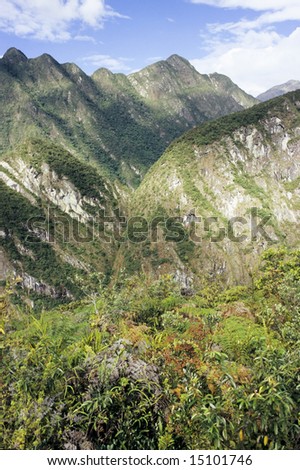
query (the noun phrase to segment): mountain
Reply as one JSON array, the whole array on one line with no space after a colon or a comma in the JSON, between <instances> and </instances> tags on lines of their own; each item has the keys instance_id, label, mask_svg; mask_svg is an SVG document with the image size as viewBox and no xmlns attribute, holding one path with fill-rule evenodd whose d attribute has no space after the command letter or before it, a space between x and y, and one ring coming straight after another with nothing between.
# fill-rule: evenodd
<instances>
[{"instance_id":1,"label":"mountain","mask_svg":"<svg viewBox=\"0 0 300 470\"><path fill-rule=\"evenodd\" d=\"M238 88L229 78L219 74L207 75L200 74L188 61L177 55L172 55L168 59L149 66L137 73L129 75L128 79L135 89L151 107L156 108L160 114L174 118L174 114L184 128L211 119L254 105L256 100Z\"/></svg>"},{"instance_id":2,"label":"mountain","mask_svg":"<svg viewBox=\"0 0 300 470\"><path fill-rule=\"evenodd\" d=\"M124 265L131 271L135 265L129 252L124 256L119 254L120 241L114 232L121 216L126 215L133 188L137 186L150 166L156 161L173 139L197 124L254 104L256 100L243 92L226 77L215 74L211 76L199 74L189 62L176 55L128 76L112 73L106 69L99 69L90 77L74 64L60 64L48 54L30 60L19 50L11 47L0 60L0 189L1 193L0 216L0 278L5 279L9 274L21 276L21 284L36 302L46 295L61 301L76 298L79 292L77 279L91 272L102 272L106 281Z\"/></svg>"},{"instance_id":3,"label":"mountain","mask_svg":"<svg viewBox=\"0 0 300 470\"><path fill-rule=\"evenodd\" d=\"M0 61L0 118L2 124L0 134L0 152L4 152L28 137L48 138L58 143L79 158L96 163L100 170L120 179L131 186L136 186L145 172L160 156L171 141L185 130L205 121L250 106L256 102L254 98L246 97L243 105L231 95L231 91L218 86L207 76L199 74L186 60L178 56L174 56L127 77L121 74L113 74L105 69L100 69L90 77L74 64L60 64L46 53L35 59L29 59L20 51L11 47Z\"/></svg>"},{"instance_id":4,"label":"mountain","mask_svg":"<svg viewBox=\"0 0 300 470\"><path fill-rule=\"evenodd\" d=\"M174 56L128 77L101 69L89 78L74 64L59 64L48 54L29 61L20 51L11 48L0 62L0 331L0 398L1 404L0 449L31 450L181 450L232 450L240 455L237 461L251 467L253 450L299 449L299 346L299 303L300 259L299 240L300 208L300 90L197 126L195 124L236 109L240 109L254 102L226 77L216 74L202 77L184 59ZM171 143L157 161L159 149L184 128L191 128Z\"/></svg>"},{"instance_id":5,"label":"mountain","mask_svg":"<svg viewBox=\"0 0 300 470\"><path fill-rule=\"evenodd\" d=\"M16 49L9 49L0 62L0 190L1 194L0 211L0 273L4 279L8 273L19 275L28 294L37 301L44 296L60 301L74 299L81 293L77 280L90 272L102 272L106 283L121 270L131 273L141 269L156 272L176 272L182 285L199 269L210 274L221 273L228 274L228 282L247 281L250 273L243 260L251 264L253 256L239 257L244 248L230 244L231 254L227 256L223 249L224 242L211 245L207 239L201 249L189 240L173 244L149 242L131 244L135 229L131 219L123 220L130 215L184 215L184 234L188 231L195 215L192 210L226 220L231 214L227 200L235 205L251 203L265 214L269 214L272 204L266 204L269 187L267 182L256 181L251 168L227 159L226 155L246 145L237 132L245 132L252 147L236 158L242 160L248 152L262 153L265 144L271 137L259 134L261 108L254 107L241 114L235 114L191 131L171 145L159 162L155 163L173 138L203 122L253 105L256 100L243 92L227 77L218 74L200 75L187 60L175 55L128 76L101 69L89 77L74 64L60 64L47 54L32 60ZM213 145L207 147L216 168L212 173L201 167L203 149L191 143L198 132L204 139L214 137ZM295 193L287 193L285 206L278 207L282 212L294 202ZM237 131L234 124L247 125L249 118L254 128ZM230 130L235 129L227 138L228 144L221 138L225 128ZM135 188L151 166L148 175L135 193ZM292 225L296 216L291 207L289 215ZM290 157L285 157L290 166L295 164ZM166 168L170 165L170 175L166 178ZM192 156L199 151L200 156L193 160ZM275 223L276 234L281 233L279 229ZM244 250L251 253L247 244ZM278 193L273 196L281 201Z\"/></svg>"},{"instance_id":6,"label":"mountain","mask_svg":"<svg viewBox=\"0 0 300 470\"><path fill-rule=\"evenodd\" d=\"M275 86L263 93L256 97L260 101L266 101L273 98L278 97L286 93L300 89L300 81L295 80L291 80L281 85Z\"/></svg>"},{"instance_id":7,"label":"mountain","mask_svg":"<svg viewBox=\"0 0 300 470\"><path fill-rule=\"evenodd\" d=\"M211 82L217 91L220 93L231 96L242 108L248 108L254 105L259 103L257 99L254 101L252 96L246 93L234 83L232 81L230 78L222 74L214 73L209 75Z\"/></svg>"},{"instance_id":8,"label":"mountain","mask_svg":"<svg viewBox=\"0 0 300 470\"><path fill-rule=\"evenodd\" d=\"M86 276L90 272L103 272L104 281L108 281L113 265L117 246L112 238L108 244L104 226L104 216L118 217L117 209L122 208L122 200L119 187L100 175L95 167L78 159L62 147L49 141L36 138L31 138L5 155L0 162L0 219L1 223L0 240L0 280L16 275L20 277L20 284L32 299L37 302L54 299L58 302L69 301L81 294L78 285L78 277Z\"/></svg>"},{"instance_id":9,"label":"mountain","mask_svg":"<svg viewBox=\"0 0 300 470\"><path fill-rule=\"evenodd\" d=\"M268 247L278 245L299 246L298 234L300 219L300 90L237 113L224 117L191 130L171 144L159 161L151 168L134 195L131 206L131 216L141 216L140 226L148 229L147 236L140 234L140 244L131 243L131 258L139 262L143 270L163 273L172 272L188 287L192 280L219 280L229 284L250 282L260 253Z\"/></svg>"}]
</instances>

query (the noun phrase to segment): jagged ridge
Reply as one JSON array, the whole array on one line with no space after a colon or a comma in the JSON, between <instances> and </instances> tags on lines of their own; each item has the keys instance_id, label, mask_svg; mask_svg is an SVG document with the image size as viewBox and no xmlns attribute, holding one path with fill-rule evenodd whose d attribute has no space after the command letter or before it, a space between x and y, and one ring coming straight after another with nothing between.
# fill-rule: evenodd
<instances>
[{"instance_id":1,"label":"jagged ridge","mask_svg":"<svg viewBox=\"0 0 300 470\"><path fill-rule=\"evenodd\" d=\"M185 59L175 55L166 60L150 66L143 70L127 77L121 74L113 74L104 68L89 77L74 64L60 64L46 53L35 59L29 59L20 51L11 47L0 61L1 88L0 93L0 118L2 124L0 134L0 154L29 136L47 137L59 143L80 158L93 160L100 168L130 185L136 186L145 172L159 157L171 141L185 130L209 119L242 109L239 99L235 99L228 87L217 87L218 78L213 81L207 76L199 74ZM248 99L243 106L250 106L256 102L254 98Z\"/></svg>"}]
</instances>

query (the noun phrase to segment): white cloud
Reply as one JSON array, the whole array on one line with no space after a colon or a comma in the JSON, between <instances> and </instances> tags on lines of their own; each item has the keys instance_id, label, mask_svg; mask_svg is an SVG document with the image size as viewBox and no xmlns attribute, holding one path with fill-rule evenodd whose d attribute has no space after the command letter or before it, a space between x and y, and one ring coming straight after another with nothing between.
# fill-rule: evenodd
<instances>
[{"instance_id":1,"label":"white cloud","mask_svg":"<svg viewBox=\"0 0 300 470\"><path fill-rule=\"evenodd\" d=\"M297 28L290 36L283 38L275 33L271 32L258 33L250 32L246 34L244 40L227 46L216 47L214 51L204 58L191 60L191 63L202 73L218 72L227 75L236 83L251 94L256 95L275 85L283 83L291 79L300 79L300 56L295 51L299 50L300 38L300 28Z\"/></svg>"},{"instance_id":2,"label":"white cloud","mask_svg":"<svg viewBox=\"0 0 300 470\"><path fill-rule=\"evenodd\" d=\"M211 6L219 7L224 8L238 8L249 9L257 11L276 10L280 10L291 7L299 6L299 0L190 0L191 3L198 4L203 4Z\"/></svg>"},{"instance_id":3,"label":"white cloud","mask_svg":"<svg viewBox=\"0 0 300 470\"><path fill-rule=\"evenodd\" d=\"M224 8L249 8L259 12L257 18L250 20L243 18L236 22L226 23L218 23L207 25L207 31L201 35L204 40L204 49L209 53L202 58L191 60L192 64L202 73L210 73L214 71L228 75L240 86L252 94L256 95L275 85L279 84L294 78L300 79L300 56L298 52L300 41L300 26L288 35L284 36L276 31L276 24L289 20L300 20L300 0L189 0L193 3L204 4Z\"/></svg>"},{"instance_id":4,"label":"white cloud","mask_svg":"<svg viewBox=\"0 0 300 470\"><path fill-rule=\"evenodd\" d=\"M107 68L113 72L127 72L132 70L128 65L128 62L130 62L133 60L129 58L120 57L118 58L114 58L108 55L96 54L80 59L80 62L90 65L94 67L100 68L102 67Z\"/></svg>"},{"instance_id":5,"label":"white cloud","mask_svg":"<svg viewBox=\"0 0 300 470\"><path fill-rule=\"evenodd\" d=\"M0 19L0 30L6 32L12 33L18 36L25 37L31 37L43 40L58 41L63 41L71 39L73 35L72 30L75 25L82 27L87 27L96 29L102 27L105 20L115 17L126 18L115 11L105 3L105 0L1 0Z\"/></svg>"},{"instance_id":6,"label":"white cloud","mask_svg":"<svg viewBox=\"0 0 300 470\"><path fill-rule=\"evenodd\" d=\"M97 44L97 41L93 37L86 35L77 35L73 37L73 40L84 42L92 42L93 44Z\"/></svg>"},{"instance_id":7,"label":"white cloud","mask_svg":"<svg viewBox=\"0 0 300 470\"><path fill-rule=\"evenodd\" d=\"M290 20L300 20L300 0L243 0L189 0L195 4L204 4L221 8L229 8L250 9L259 12L263 12L255 20L249 21L245 19L235 23L231 23L219 24L219 31L224 30L241 32L243 30L261 27L272 24Z\"/></svg>"},{"instance_id":8,"label":"white cloud","mask_svg":"<svg viewBox=\"0 0 300 470\"><path fill-rule=\"evenodd\" d=\"M160 56L151 56L153 57L149 57L146 59L145 60L146 63L150 63L151 64L162 60L163 58Z\"/></svg>"}]
</instances>

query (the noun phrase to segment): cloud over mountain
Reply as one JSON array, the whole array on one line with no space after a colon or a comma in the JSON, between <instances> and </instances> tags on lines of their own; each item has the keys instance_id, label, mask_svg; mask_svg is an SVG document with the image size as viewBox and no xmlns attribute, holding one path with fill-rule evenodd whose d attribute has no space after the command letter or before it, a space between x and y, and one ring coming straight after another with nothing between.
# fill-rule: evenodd
<instances>
[{"instance_id":1,"label":"cloud over mountain","mask_svg":"<svg viewBox=\"0 0 300 470\"><path fill-rule=\"evenodd\" d=\"M237 21L225 22L220 21L215 23L208 24L206 30L202 34L205 50L209 51L207 55L201 58L196 58L192 62L197 69L207 73L215 70L221 73L228 74L230 69L230 76L250 93L257 94L281 81L286 81L293 77L299 77L300 59L294 52L299 45L300 33L300 28L295 26L293 30L286 27L286 22L300 20L300 3L296 0L269 0L264 2L253 0L191 0L191 3L226 9L240 9L241 16ZM251 17L247 17L246 10L252 10ZM253 11L258 14L253 17Z\"/></svg>"}]
</instances>

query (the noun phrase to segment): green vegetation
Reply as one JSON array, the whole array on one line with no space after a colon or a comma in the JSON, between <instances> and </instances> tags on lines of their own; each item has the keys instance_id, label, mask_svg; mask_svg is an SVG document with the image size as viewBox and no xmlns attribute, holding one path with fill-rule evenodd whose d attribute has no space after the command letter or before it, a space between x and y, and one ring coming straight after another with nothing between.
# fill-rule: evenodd
<instances>
[{"instance_id":1,"label":"green vegetation","mask_svg":"<svg viewBox=\"0 0 300 470\"><path fill-rule=\"evenodd\" d=\"M134 187L172 139L184 130L210 118L241 108L233 96L251 105L251 100L224 76L204 77L178 55L129 77L100 70L91 79L72 63L62 66L46 55L29 61L16 50L0 60L0 120L1 179L0 184L0 240L5 260L11 271L6 283L0 283L0 383L1 387L0 446L5 449L259 449L298 449L300 440L299 350L300 306L300 252L282 248L265 250L258 270L259 253L276 241L264 239L264 228L269 226L282 243L297 244L296 217L298 178L286 183L296 169L296 154L291 154L299 121L299 91L189 131L171 145L135 192L121 183ZM122 208L133 216L149 217L144 231L129 225L118 235L115 227L107 223L104 232L112 237L109 243L92 226L99 211L121 219ZM289 152L276 143L288 133L292 138ZM193 280L193 287L179 286L167 272L174 272L188 284ZM249 238L236 241L241 229ZM203 223L204 235L193 237L200 228ZM165 83L171 91L165 101ZM219 237L213 234L220 221ZM50 200L57 205L47 211Z\"/></svg>"},{"instance_id":2,"label":"green vegetation","mask_svg":"<svg viewBox=\"0 0 300 470\"><path fill-rule=\"evenodd\" d=\"M238 287L224 292L217 285L195 292L191 298L182 297L179 288L169 275L155 280L143 275L119 279L118 286L107 288L96 282L97 293L85 300L38 314L22 311L10 304L15 284L8 285L0 299L2 346L0 367L3 410L1 418L1 447L7 449L166 449L298 449L300 430L299 424L300 396L297 384L300 364L298 334L300 323L299 301L300 295L299 252L270 249L265 254L253 288Z\"/></svg>"},{"instance_id":3,"label":"green vegetation","mask_svg":"<svg viewBox=\"0 0 300 470\"><path fill-rule=\"evenodd\" d=\"M295 179L295 180L284 183L284 186L287 191L294 191L299 188L300 184L300 177L299 177Z\"/></svg>"},{"instance_id":4,"label":"green vegetation","mask_svg":"<svg viewBox=\"0 0 300 470\"><path fill-rule=\"evenodd\" d=\"M36 308L43 306L53 306L61 302L68 302L72 297L76 298L82 294L75 281L76 274L82 274L88 268L92 270L102 270L108 280L112 264L110 258L115 246L104 249L101 238L97 239L97 233L93 240L82 242L87 235L88 228L81 223L72 219L58 209L53 206L48 213L48 205L39 201L34 205L25 197L7 186L0 179L0 226L3 233L0 239L0 247L5 253L11 265L11 271L15 270L21 276L25 277L20 283L20 287L24 280L27 294L20 288L16 293L15 301L18 302L27 295L34 301ZM26 282L29 275L32 279Z\"/></svg>"},{"instance_id":5,"label":"green vegetation","mask_svg":"<svg viewBox=\"0 0 300 470\"><path fill-rule=\"evenodd\" d=\"M187 262L191 259L192 259L195 253L195 247L194 243L190 240L186 238L186 239L176 244L175 247L179 257L183 262Z\"/></svg>"},{"instance_id":6,"label":"green vegetation","mask_svg":"<svg viewBox=\"0 0 300 470\"><path fill-rule=\"evenodd\" d=\"M13 47L0 61L1 88L0 93L0 154L4 153L15 146L15 142L21 142L30 137L53 140L67 149L75 156L94 163L101 171L109 174L127 184L137 186L143 174L160 156L172 140L193 126L227 113L241 109L239 104L240 98L235 99L235 90L224 88L220 93L207 77L201 75L186 61L179 57L173 67L166 60L163 74L155 65L148 68L148 78L155 89L151 96L147 96L148 85L144 79L144 71L133 74L130 79L123 74L113 74L101 68L90 78L74 64L61 65L46 53L35 59L28 59ZM163 87L166 79L171 81L172 96L163 94L157 97L155 91ZM245 107L255 103L254 99L248 96L245 102ZM187 77L193 82L192 86L186 86ZM216 83L221 80L216 76ZM245 93L239 90L245 98ZM135 87L135 82L140 84Z\"/></svg>"},{"instance_id":7,"label":"green vegetation","mask_svg":"<svg viewBox=\"0 0 300 470\"><path fill-rule=\"evenodd\" d=\"M49 166L60 178L65 177L74 184L83 196L97 199L102 202L109 195L104 183L104 178L100 176L96 168L76 158L62 147L49 140L36 139L32 139L21 146L20 151L25 160L30 156L30 163L38 170L40 170L42 163L47 163Z\"/></svg>"},{"instance_id":8,"label":"green vegetation","mask_svg":"<svg viewBox=\"0 0 300 470\"><path fill-rule=\"evenodd\" d=\"M247 193L253 197L254 198L256 198L261 201L264 206L266 204L268 199L266 194L264 190L259 186L256 183L250 176L245 173L247 172L242 172L238 173L236 170L234 181L235 179L235 183L243 187Z\"/></svg>"},{"instance_id":9,"label":"green vegetation","mask_svg":"<svg viewBox=\"0 0 300 470\"><path fill-rule=\"evenodd\" d=\"M69 289L75 293L77 290L70 280L75 270L69 265L63 264L55 252L53 246L42 239L37 234L28 231L28 224L30 220L41 221L45 231L46 227L46 221L44 213L41 209L31 205L25 198L8 187L0 181L0 191L2 196L0 202L0 214L1 228L5 233L5 237L1 237L1 246L12 261L22 263L22 270L28 274L33 276L37 279L49 284L55 289L61 292L63 299L65 293ZM43 231L40 234L45 235Z\"/></svg>"},{"instance_id":10,"label":"green vegetation","mask_svg":"<svg viewBox=\"0 0 300 470\"><path fill-rule=\"evenodd\" d=\"M191 130L186 133L180 138L176 140L171 144L171 148L181 141L184 141L198 146L211 144L219 140L224 137L228 137L232 136L233 132L240 128L254 125L256 126L261 121L276 114L279 116L284 115L285 103L289 102L293 107L295 102L300 96L299 90L297 90L281 97L256 105L245 111L234 113L207 123L201 126Z\"/></svg>"}]
</instances>

